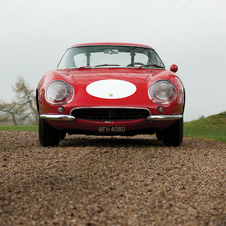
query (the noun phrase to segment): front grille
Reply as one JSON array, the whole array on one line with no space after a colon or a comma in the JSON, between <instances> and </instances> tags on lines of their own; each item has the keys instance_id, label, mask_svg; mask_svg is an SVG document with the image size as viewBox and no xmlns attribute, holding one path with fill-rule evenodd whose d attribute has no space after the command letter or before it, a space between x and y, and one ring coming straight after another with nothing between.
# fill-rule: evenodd
<instances>
[{"instance_id":1,"label":"front grille","mask_svg":"<svg viewBox=\"0 0 226 226\"><path fill-rule=\"evenodd\" d=\"M100 108L82 108L80 109L74 109L71 114L77 118L78 119L90 120L95 121L117 121L134 120L139 119L146 118L150 115L148 110L144 109L120 108L116 109L112 108L108 109Z\"/></svg>"}]
</instances>

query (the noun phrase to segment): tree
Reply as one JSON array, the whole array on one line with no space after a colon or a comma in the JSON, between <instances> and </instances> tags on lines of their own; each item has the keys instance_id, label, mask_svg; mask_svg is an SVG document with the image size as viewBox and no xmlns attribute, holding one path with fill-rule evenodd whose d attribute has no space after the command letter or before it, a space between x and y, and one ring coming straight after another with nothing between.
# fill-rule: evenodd
<instances>
[{"instance_id":1,"label":"tree","mask_svg":"<svg viewBox=\"0 0 226 226\"><path fill-rule=\"evenodd\" d=\"M8 103L0 101L0 111L4 114L1 114L1 119L0 121L3 122L9 121L10 117L12 117L12 119L15 125L18 125L18 122L22 120L23 122L24 118L24 113L26 109L25 110L24 106L21 106L14 102L10 103Z\"/></svg>"},{"instance_id":2,"label":"tree","mask_svg":"<svg viewBox=\"0 0 226 226\"><path fill-rule=\"evenodd\" d=\"M27 117L33 115L34 118L36 123L38 122L38 114L36 106L35 91L30 86L24 79L24 78L19 76L17 79L15 86L14 85L13 90L17 95L16 97L18 105L26 107L26 109Z\"/></svg>"},{"instance_id":3,"label":"tree","mask_svg":"<svg viewBox=\"0 0 226 226\"><path fill-rule=\"evenodd\" d=\"M11 103L0 101L0 122L4 121L8 121L12 119L15 125L22 124L20 123L27 124L37 124L38 122L38 113L36 107L35 92L29 85L22 77L18 77L16 81L14 88L13 86L13 91L16 95L14 99Z\"/></svg>"}]
</instances>

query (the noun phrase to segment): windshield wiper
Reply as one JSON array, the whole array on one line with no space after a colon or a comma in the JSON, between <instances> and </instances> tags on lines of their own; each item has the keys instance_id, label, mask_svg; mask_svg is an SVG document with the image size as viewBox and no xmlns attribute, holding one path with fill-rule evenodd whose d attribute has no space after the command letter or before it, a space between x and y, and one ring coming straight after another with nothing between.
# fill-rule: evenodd
<instances>
[{"instance_id":1,"label":"windshield wiper","mask_svg":"<svg viewBox=\"0 0 226 226\"><path fill-rule=\"evenodd\" d=\"M136 68L139 69L143 67L148 67L152 66L153 67L164 68L166 67L156 64L145 64L147 65L142 65Z\"/></svg>"},{"instance_id":2,"label":"windshield wiper","mask_svg":"<svg viewBox=\"0 0 226 226\"><path fill-rule=\"evenodd\" d=\"M117 64L101 64L99 65L94 66L96 67L109 66L121 66Z\"/></svg>"},{"instance_id":3,"label":"windshield wiper","mask_svg":"<svg viewBox=\"0 0 226 226\"><path fill-rule=\"evenodd\" d=\"M77 69L80 70L82 69L93 68L89 65L85 65L87 66L81 66Z\"/></svg>"}]
</instances>

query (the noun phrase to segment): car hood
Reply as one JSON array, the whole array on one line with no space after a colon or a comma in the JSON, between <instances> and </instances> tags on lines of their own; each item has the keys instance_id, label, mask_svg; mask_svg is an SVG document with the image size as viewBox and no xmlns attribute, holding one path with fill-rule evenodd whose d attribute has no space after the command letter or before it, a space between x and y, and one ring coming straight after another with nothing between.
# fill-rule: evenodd
<instances>
[{"instance_id":1,"label":"car hood","mask_svg":"<svg viewBox=\"0 0 226 226\"><path fill-rule=\"evenodd\" d=\"M75 79L78 83L87 85L89 84L97 81L110 79L113 80L121 80L129 82L135 84L139 84L145 82L149 75L149 71L143 72L144 71L129 72L125 70L115 71L117 70L112 70L108 72L101 72L100 70L96 71L90 70L91 71L86 70L86 72L77 71L73 73Z\"/></svg>"}]
</instances>

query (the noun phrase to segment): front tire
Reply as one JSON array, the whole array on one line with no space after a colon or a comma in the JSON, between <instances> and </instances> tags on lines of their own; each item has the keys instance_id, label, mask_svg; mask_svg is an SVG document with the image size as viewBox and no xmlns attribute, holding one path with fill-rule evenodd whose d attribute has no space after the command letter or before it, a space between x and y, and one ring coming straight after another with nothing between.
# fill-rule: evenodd
<instances>
[{"instance_id":1,"label":"front tire","mask_svg":"<svg viewBox=\"0 0 226 226\"><path fill-rule=\"evenodd\" d=\"M162 132L160 131L156 133L156 135L157 139L161 141L162 139Z\"/></svg>"},{"instance_id":2,"label":"front tire","mask_svg":"<svg viewBox=\"0 0 226 226\"><path fill-rule=\"evenodd\" d=\"M162 138L162 140L165 146L180 146L183 140L183 118L178 120L173 124L173 125L163 131Z\"/></svg>"},{"instance_id":3,"label":"front tire","mask_svg":"<svg viewBox=\"0 0 226 226\"><path fill-rule=\"evenodd\" d=\"M42 146L57 146L59 144L61 135L59 130L56 129L51 126L43 119L42 120L39 116L39 140Z\"/></svg>"}]
</instances>

